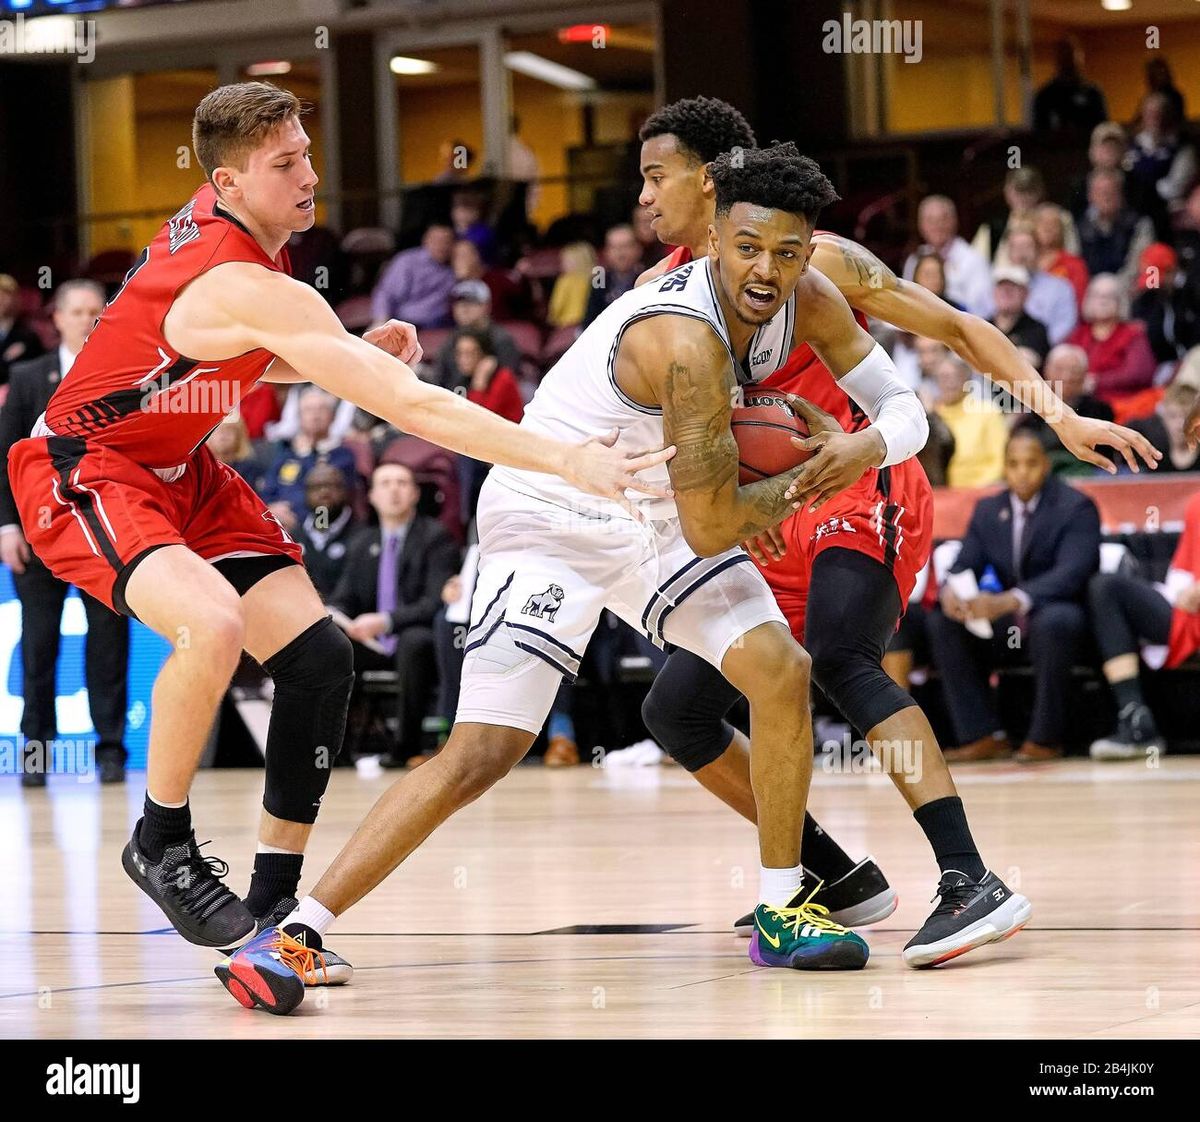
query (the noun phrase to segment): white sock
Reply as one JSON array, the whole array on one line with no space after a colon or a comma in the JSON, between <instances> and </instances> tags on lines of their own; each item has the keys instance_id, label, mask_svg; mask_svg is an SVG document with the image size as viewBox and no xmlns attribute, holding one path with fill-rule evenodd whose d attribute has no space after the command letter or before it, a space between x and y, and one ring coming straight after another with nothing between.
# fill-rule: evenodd
<instances>
[{"instance_id":1,"label":"white sock","mask_svg":"<svg viewBox=\"0 0 1200 1122\"><path fill-rule=\"evenodd\" d=\"M760 902L772 907L787 907L800 889L803 878L803 865L798 865L790 868L770 868L760 865Z\"/></svg>"},{"instance_id":2,"label":"white sock","mask_svg":"<svg viewBox=\"0 0 1200 1122\"><path fill-rule=\"evenodd\" d=\"M302 855L301 851L295 851L283 848L268 845L260 841L257 845L256 853L264 853L294 855Z\"/></svg>"},{"instance_id":3,"label":"white sock","mask_svg":"<svg viewBox=\"0 0 1200 1122\"><path fill-rule=\"evenodd\" d=\"M316 931L323 938L336 918L333 913L328 910L311 896L305 896L299 903L296 909L278 925L282 928L291 923L300 923Z\"/></svg>"},{"instance_id":4,"label":"white sock","mask_svg":"<svg viewBox=\"0 0 1200 1122\"><path fill-rule=\"evenodd\" d=\"M159 806L166 808L179 809L187 805L187 798L180 802L167 802L157 798L147 789L147 798L152 802Z\"/></svg>"}]
</instances>

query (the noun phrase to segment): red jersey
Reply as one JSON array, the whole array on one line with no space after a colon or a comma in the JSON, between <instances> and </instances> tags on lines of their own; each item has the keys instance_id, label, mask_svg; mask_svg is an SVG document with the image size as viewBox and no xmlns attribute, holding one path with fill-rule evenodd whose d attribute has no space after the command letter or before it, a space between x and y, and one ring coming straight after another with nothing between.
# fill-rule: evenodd
<instances>
[{"instance_id":1,"label":"red jersey","mask_svg":"<svg viewBox=\"0 0 1200 1122\"><path fill-rule=\"evenodd\" d=\"M1191 574L1195 580L1200 580L1200 494L1188 503L1184 517L1185 525L1170 566L1170 570L1180 570ZM1189 613L1175 607L1172 617L1166 666L1170 668L1177 667L1200 649L1200 613Z\"/></svg>"},{"instance_id":2,"label":"red jersey","mask_svg":"<svg viewBox=\"0 0 1200 1122\"><path fill-rule=\"evenodd\" d=\"M165 340L162 324L179 290L206 271L224 262L248 262L291 275L286 249L273 261L245 227L232 214L218 207L215 189L206 183L160 231L145 250L94 326L72 368L51 397L43 420L53 435L84 438L89 445L112 448L145 467L161 469L182 465L265 372L274 355L257 348L227 360L203 362L177 353Z\"/></svg>"}]
</instances>

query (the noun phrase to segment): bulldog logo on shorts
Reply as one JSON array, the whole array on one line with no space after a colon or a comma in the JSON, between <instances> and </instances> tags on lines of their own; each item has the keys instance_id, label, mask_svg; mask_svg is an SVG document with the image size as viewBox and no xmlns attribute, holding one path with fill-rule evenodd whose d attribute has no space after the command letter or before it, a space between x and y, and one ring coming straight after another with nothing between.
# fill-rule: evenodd
<instances>
[{"instance_id":1,"label":"bulldog logo on shorts","mask_svg":"<svg viewBox=\"0 0 1200 1122\"><path fill-rule=\"evenodd\" d=\"M556 584L550 584L547 590L538 594L531 595L521 610L521 614L554 622L556 614L564 598L565 594L562 588Z\"/></svg>"}]
</instances>

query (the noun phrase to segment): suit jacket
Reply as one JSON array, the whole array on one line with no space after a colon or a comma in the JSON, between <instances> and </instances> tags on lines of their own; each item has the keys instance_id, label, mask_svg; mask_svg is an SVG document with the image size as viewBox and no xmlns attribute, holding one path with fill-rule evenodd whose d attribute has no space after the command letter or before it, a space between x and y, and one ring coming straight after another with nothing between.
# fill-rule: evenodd
<instances>
[{"instance_id":1,"label":"suit jacket","mask_svg":"<svg viewBox=\"0 0 1200 1122\"><path fill-rule=\"evenodd\" d=\"M328 600L336 587L351 545L364 528L352 516L336 533L326 537L323 547L318 547L304 523L300 522L291 532L292 537L301 545L305 567L316 589L323 599Z\"/></svg>"},{"instance_id":2,"label":"suit jacket","mask_svg":"<svg viewBox=\"0 0 1200 1122\"><path fill-rule=\"evenodd\" d=\"M44 354L45 350L40 338L34 330L22 321L18 319L7 333L0 331L0 385L9 380L12 368L19 364L33 359ZM10 360L4 357L9 349L20 349Z\"/></svg>"},{"instance_id":3,"label":"suit jacket","mask_svg":"<svg viewBox=\"0 0 1200 1122\"><path fill-rule=\"evenodd\" d=\"M58 348L37 358L13 364L10 371L8 396L0 413L0 525L19 524L19 518L8 478L7 462L9 450L17 441L28 437L37 419L45 409L52 394L61 381L58 350Z\"/></svg>"},{"instance_id":4,"label":"suit jacket","mask_svg":"<svg viewBox=\"0 0 1200 1122\"><path fill-rule=\"evenodd\" d=\"M441 593L446 581L460 570L460 556L458 548L438 520L417 513L413 519L404 542L397 569L398 583L397 607L392 614L393 634L411 626L431 626L435 615L442 605ZM382 537L379 527L362 529L349 546L342 573L328 603L352 617L377 610L378 575Z\"/></svg>"},{"instance_id":5,"label":"suit jacket","mask_svg":"<svg viewBox=\"0 0 1200 1122\"><path fill-rule=\"evenodd\" d=\"M1013 525L1009 489L983 499L977 503L952 572L972 570L979 580L989 564L1006 590L1018 587L1031 597L1031 611L1050 601L1083 601L1089 577L1099 569L1100 521L1097 507L1090 498L1051 475L1044 483L1038 505L1025 526L1022 578L1018 583L1013 553Z\"/></svg>"}]
</instances>

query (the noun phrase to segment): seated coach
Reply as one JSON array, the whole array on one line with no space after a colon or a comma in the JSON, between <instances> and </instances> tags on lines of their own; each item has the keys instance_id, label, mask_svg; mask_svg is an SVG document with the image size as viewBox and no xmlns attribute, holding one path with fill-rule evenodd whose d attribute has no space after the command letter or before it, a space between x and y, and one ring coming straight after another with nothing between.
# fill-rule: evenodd
<instances>
[{"instance_id":1,"label":"seated coach","mask_svg":"<svg viewBox=\"0 0 1200 1122\"><path fill-rule=\"evenodd\" d=\"M939 669L958 747L944 753L950 763L1008 757L1012 751L1000 721L989 680L992 671L1001 665L1028 661L1034 668L1036 695L1030 730L1016 757L1025 762L1062 756L1072 667L1081 656L1089 629L1084 604L1089 578L1099 569L1100 515L1091 499L1050 474L1050 460L1036 434L1020 428L1009 438L1005 455L1005 491L978 501L951 574L970 570L984 590L968 596L957 595L949 578L942 589L940 606L929 615L929 634L934 664ZM965 625L974 619L991 622L992 639L977 637Z\"/></svg>"},{"instance_id":2,"label":"seated coach","mask_svg":"<svg viewBox=\"0 0 1200 1122\"><path fill-rule=\"evenodd\" d=\"M353 641L356 675L365 670L395 668L399 675L398 710L400 743L392 755L399 760L421 752L421 728L436 678L432 622L442 604L442 591L448 579L457 573L460 561L459 550L439 521L416 512L420 491L412 471L402 464L384 463L374 468L368 500L378 515L379 527L360 532L348 549L342 572L328 604L348 617L347 633Z\"/></svg>"}]
</instances>

